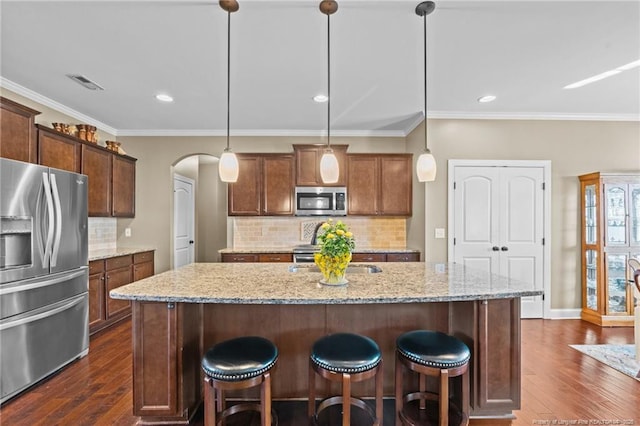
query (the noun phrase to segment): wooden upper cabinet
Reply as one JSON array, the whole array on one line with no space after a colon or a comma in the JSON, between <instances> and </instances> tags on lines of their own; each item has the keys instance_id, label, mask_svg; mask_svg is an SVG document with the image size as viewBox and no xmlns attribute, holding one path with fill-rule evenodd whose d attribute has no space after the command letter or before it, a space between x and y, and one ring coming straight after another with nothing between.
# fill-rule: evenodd
<instances>
[{"instance_id":1,"label":"wooden upper cabinet","mask_svg":"<svg viewBox=\"0 0 640 426\"><path fill-rule=\"evenodd\" d=\"M228 184L228 215L238 215L255 216L260 215L261 209L261 184L262 180L261 171L261 156L252 154L236 154L239 165L239 172L237 182Z\"/></svg>"},{"instance_id":2,"label":"wooden upper cabinet","mask_svg":"<svg viewBox=\"0 0 640 426\"><path fill-rule=\"evenodd\" d=\"M412 166L412 154L386 154L379 156L380 177L378 209L378 214L382 215L401 216L411 216L412 212L412 185L413 181L412 176L413 171Z\"/></svg>"},{"instance_id":3,"label":"wooden upper cabinet","mask_svg":"<svg viewBox=\"0 0 640 426\"><path fill-rule=\"evenodd\" d=\"M339 178L337 183L331 184L325 184L322 180L320 172L320 162L326 148L326 144L315 144L311 145L293 145L295 156L295 186L345 186L347 182L347 152L348 145L331 145L339 164Z\"/></svg>"},{"instance_id":4,"label":"wooden upper cabinet","mask_svg":"<svg viewBox=\"0 0 640 426\"><path fill-rule=\"evenodd\" d=\"M361 215L411 216L412 212L412 154L348 154L348 215Z\"/></svg>"},{"instance_id":5,"label":"wooden upper cabinet","mask_svg":"<svg viewBox=\"0 0 640 426\"><path fill-rule=\"evenodd\" d=\"M239 165L239 176L237 182L228 185L228 215L237 215L254 216L263 215L292 215L294 204L293 196L294 180L294 154L237 154Z\"/></svg>"},{"instance_id":6,"label":"wooden upper cabinet","mask_svg":"<svg viewBox=\"0 0 640 426\"><path fill-rule=\"evenodd\" d=\"M135 159L114 154L112 158L112 216L117 217L135 217Z\"/></svg>"},{"instance_id":7,"label":"wooden upper cabinet","mask_svg":"<svg viewBox=\"0 0 640 426\"><path fill-rule=\"evenodd\" d=\"M36 131L33 118L41 112L39 112L2 97L0 97L0 157L21 161L35 163L37 162L37 148Z\"/></svg>"},{"instance_id":8,"label":"wooden upper cabinet","mask_svg":"<svg viewBox=\"0 0 640 426\"><path fill-rule=\"evenodd\" d=\"M87 175L89 188L88 195L88 214L90 217L103 216L111 216L111 197L112 193L111 182L112 154L103 149L83 144L81 147L81 156L82 160L81 173Z\"/></svg>"},{"instance_id":9,"label":"wooden upper cabinet","mask_svg":"<svg viewBox=\"0 0 640 426\"><path fill-rule=\"evenodd\" d=\"M81 146L76 137L63 134L56 131L40 125L36 125L38 129L38 164L77 173L81 172Z\"/></svg>"},{"instance_id":10,"label":"wooden upper cabinet","mask_svg":"<svg viewBox=\"0 0 640 426\"><path fill-rule=\"evenodd\" d=\"M293 215L294 211L294 156L290 154L266 154L262 160L262 180L263 184L262 209L262 215Z\"/></svg>"}]
</instances>

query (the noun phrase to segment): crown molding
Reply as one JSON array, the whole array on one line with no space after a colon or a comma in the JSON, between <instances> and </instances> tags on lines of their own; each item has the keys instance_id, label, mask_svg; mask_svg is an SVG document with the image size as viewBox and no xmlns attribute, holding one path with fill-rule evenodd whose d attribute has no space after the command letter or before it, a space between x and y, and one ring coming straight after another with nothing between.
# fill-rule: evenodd
<instances>
[{"instance_id":1,"label":"crown molding","mask_svg":"<svg viewBox=\"0 0 640 426\"><path fill-rule=\"evenodd\" d=\"M142 137L222 137L226 136L226 130L200 129L201 130L191 129L120 129L117 136ZM326 136L326 130L298 130L278 129L256 130L237 130L231 129L230 134L231 137L319 137ZM407 133L403 130L332 130L331 137L406 137Z\"/></svg>"},{"instance_id":2,"label":"crown molding","mask_svg":"<svg viewBox=\"0 0 640 426\"><path fill-rule=\"evenodd\" d=\"M117 129L91 117L79 112L60 103L22 86L12 81L0 76L0 86L15 93L52 109L58 112L65 114L78 120L83 123L95 126L99 129L115 136L119 135Z\"/></svg>"},{"instance_id":3,"label":"crown molding","mask_svg":"<svg viewBox=\"0 0 640 426\"><path fill-rule=\"evenodd\" d=\"M576 121L628 121L635 122L640 121L640 114L620 114L560 113L517 113L497 112L493 113L467 112L436 111L434 112L429 112L429 119L471 119L494 120L553 120Z\"/></svg>"}]
</instances>

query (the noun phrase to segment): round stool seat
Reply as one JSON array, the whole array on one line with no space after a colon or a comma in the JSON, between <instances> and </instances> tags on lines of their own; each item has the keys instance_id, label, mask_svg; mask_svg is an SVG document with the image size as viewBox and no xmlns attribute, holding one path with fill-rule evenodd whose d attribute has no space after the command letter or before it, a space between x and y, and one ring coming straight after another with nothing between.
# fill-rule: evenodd
<instances>
[{"instance_id":1,"label":"round stool seat","mask_svg":"<svg viewBox=\"0 0 640 426\"><path fill-rule=\"evenodd\" d=\"M277 361L278 351L275 345L267 339L256 336L249 336L236 338L218 343L210 348L205 354L202 361L202 367L205 373L213 379L225 381L240 381L259 376L273 367Z\"/></svg>"},{"instance_id":2,"label":"round stool seat","mask_svg":"<svg viewBox=\"0 0 640 426\"><path fill-rule=\"evenodd\" d=\"M348 333L338 333L323 337L316 341L312 347L311 358L312 362L324 369L332 372L352 374L362 372L373 369L381 362L382 356L379 346L371 339L365 336Z\"/></svg>"},{"instance_id":3,"label":"round stool seat","mask_svg":"<svg viewBox=\"0 0 640 426\"><path fill-rule=\"evenodd\" d=\"M403 356L416 363L430 367L445 369L459 367L467 363L470 358L470 350L463 342L452 336L439 332L424 330L416 330L405 333L397 338L396 345L398 352Z\"/></svg>"}]
</instances>

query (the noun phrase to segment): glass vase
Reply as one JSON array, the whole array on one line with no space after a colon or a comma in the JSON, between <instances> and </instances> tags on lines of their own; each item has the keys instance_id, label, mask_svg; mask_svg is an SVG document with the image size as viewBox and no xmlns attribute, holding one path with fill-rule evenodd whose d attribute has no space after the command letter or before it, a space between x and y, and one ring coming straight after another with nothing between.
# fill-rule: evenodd
<instances>
[{"instance_id":1,"label":"glass vase","mask_svg":"<svg viewBox=\"0 0 640 426\"><path fill-rule=\"evenodd\" d=\"M323 279L319 281L321 284L330 285L344 285L349 282L345 279L345 273L348 265L351 259L351 253L348 252L337 256L332 256L319 253L314 254L314 261L323 275Z\"/></svg>"}]
</instances>

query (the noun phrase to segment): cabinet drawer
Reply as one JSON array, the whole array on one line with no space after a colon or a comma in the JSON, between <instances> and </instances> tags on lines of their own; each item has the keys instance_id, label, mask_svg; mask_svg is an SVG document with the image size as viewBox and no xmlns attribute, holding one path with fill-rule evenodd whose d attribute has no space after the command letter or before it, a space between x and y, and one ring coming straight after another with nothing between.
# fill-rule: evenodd
<instances>
[{"instance_id":1,"label":"cabinet drawer","mask_svg":"<svg viewBox=\"0 0 640 426\"><path fill-rule=\"evenodd\" d=\"M257 262L259 261L258 256L257 254L222 254L222 262Z\"/></svg>"},{"instance_id":2,"label":"cabinet drawer","mask_svg":"<svg viewBox=\"0 0 640 426\"><path fill-rule=\"evenodd\" d=\"M154 252L152 251L147 251L149 252L138 253L133 255L133 263L136 264L145 262L153 260L154 256Z\"/></svg>"},{"instance_id":3,"label":"cabinet drawer","mask_svg":"<svg viewBox=\"0 0 640 426\"><path fill-rule=\"evenodd\" d=\"M114 257L106 260L106 270L111 270L124 267L129 267L132 263L132 255L126 255L124 256Z\"/></svg>"},{"instance_id":4,"label":"cabinet drawer","mask_svg":"<svg viewBox=\"0 0 640 426\"><path fill-rule=\"evenodd\" d=\"M142 262L144 263L133 264L133 281L137 281L154 275L154 262Z\"/></svg>"},{"instance_id":5,"label":"cabinet drawer","mask_svg":"<svg viewBox=\"0 0 640 426\"><path fill-rule=\"evenodd\" d=\"M266 254L259 254L259 262L286 262L290 263L293 262L293 255L290 253L270 253Z\"/></svg>"},{"instance_id":6,"label":"cabinet drawer","mask_svg":"<svg viewBox=\"0 0 640 426\"><path fill-rule=\"evenodd\" d=\"M420 253L388 253L386 256L386 262L418 262L420 259Z\"/></svg>"},{"instance_id":7,"label":"cabinet drawer","mask_svg":"<svg viewBox=\"0 0 640 426\"><path fill-rule=\"evenodd\" d=\"M352 262L386 262L386 255L383 253L352 253Z\"/></svg>"},{"instance_id":8,"label":"cabinet drawer","mask_svg":"<svg viewBox=\"0 0 640 426\"><path fill-rule=\"evenodd\" d=\"M89 273L90 275L104 272L105 268L105 261L103 260L96 260L94 261L90 261L89 264Z\"/></svg>"}]
</instances>

